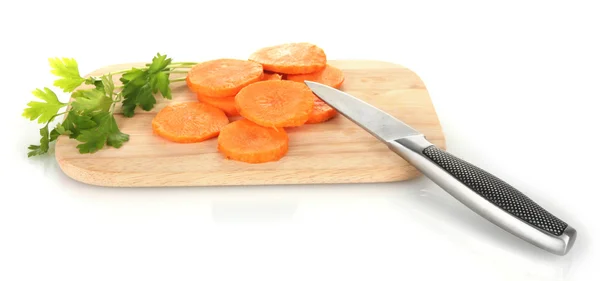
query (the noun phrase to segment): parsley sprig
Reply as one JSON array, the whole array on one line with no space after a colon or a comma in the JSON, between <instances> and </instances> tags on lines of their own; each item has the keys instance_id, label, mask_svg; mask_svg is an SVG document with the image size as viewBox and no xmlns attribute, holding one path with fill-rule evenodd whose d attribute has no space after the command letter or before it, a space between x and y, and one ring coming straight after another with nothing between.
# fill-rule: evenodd
<instances>
[{"instance_id":1,"label":"parsley sprig","mask_svg":"<svg viewBox=\"0 0 600 281\"><path fill-rule=\"evenodd\" d=\"M133 117L138 107L145 111L149 111L153 109L157 101L155 96L159 94L166 99L173 99L169 83L182 81L186 78L170 79L170 73L187 73L187 68L191 68L197 62L181 62L175 63L165 55L158 53L151 62L142 67L129 69L107 73L101 76L81 77L78 64L73 58L53 58L49 59L52 74L58 77L52 85L59 88L66 93L71 93L69 102L61 102L56 93L48 87L38 88L33 91L33 95L40 100L29 102L22 115L28 119L44 125L39 131L41 136L39 144L29 146L28 157L46 154L50 148L50 143L62 135L78 141L77 149L82 153L94 153L106 146L121 148L125 142L129 141L129 135L121 132L114 117L116 104L121 103L122 113L125 117ZM119 80L124 85L115 87L113 80L113 75L123 74ZM67 116L50 130L50 125L58 116L65 115ZM83 85L91 85L86 89L78 89Z\"/></svg>"}]
</instances>

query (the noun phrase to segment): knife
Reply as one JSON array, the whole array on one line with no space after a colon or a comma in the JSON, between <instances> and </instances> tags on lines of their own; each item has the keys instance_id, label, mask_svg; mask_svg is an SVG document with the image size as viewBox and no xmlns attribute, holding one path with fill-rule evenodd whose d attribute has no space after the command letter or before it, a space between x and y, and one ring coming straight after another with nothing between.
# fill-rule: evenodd
<instances>
[{"instance_id":1,"label":"knife","mask_svg":"<svg viewBox=\"0 0 600 281\"><path fill-rule=\"evenodd\" d=\"M476 213L502 229L540 248L557 255L566 255L572 247L576 239L577 233L575 229L540 206L527 196L507 183L484 170L453 155L437 147L428 141L424 135L391 115L349 94L328 86L310 81L304 81L314 94L341 114L387 145L390 149L409 163L459 201Z\"/></svg>"}]
</instances>

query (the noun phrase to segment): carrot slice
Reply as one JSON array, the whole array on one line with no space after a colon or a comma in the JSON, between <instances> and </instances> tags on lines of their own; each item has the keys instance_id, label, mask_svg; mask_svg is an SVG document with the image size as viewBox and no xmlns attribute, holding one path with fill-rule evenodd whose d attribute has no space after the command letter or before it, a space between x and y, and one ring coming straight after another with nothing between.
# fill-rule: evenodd
<instances>
[{"instance_id":1,"label":"carrot slice","mask_svg":"<svg viewBox=\"0 0 600 281\"><path fill-rule=\"evenodd\" d=\"M261 48L250 55L249 60L262 64L264 69L269 71L287 74L302 74L315 72L323 69L326 65L327 59L324 50L313 44L301 42L302 43L289 43Z\"/></svg>"},{"instance_id":2,"label":"carrot slice","mask_svg":"<svg viewBox=\"0 0 600 281\"><path fill-rule=\"evenodd\" d=\"M287 152L289 140L287 134L283 128L276 129L263 127L246 119L240 119L225 126L221 131L218 137L218 150L228 159L251 163L262 163L280 160Z\"/></svg>"},{"instance_id":3,"label":"carrot slice","mask_svg":"<svg viewBox=\"0 0 600 281\"><path fill-rule=\"evenodd\" d=\"M215 97L207 96L201 93L197 93L197 97L199 101L207 103L220 109L224 111L226 115L231 117L234 116L239 116L239 113L235 105L235 101L234 96L220 97ZM277 73L264 72L263 77L261 81L272 80L282 80L282 75Z\"/></svg>"},{"instance_id":4,"label":"carrot slice","mask_svg":"<svg viewBox=\"0 0 600 281\"><path fill-rule=\"evenodd\" d=\"M199 93L198 92L197 97L199 101L207 103L220 109L224 111L226 115L231 117L234 116L239 116L239 113L235 105L235 101L234 96L222 97L212 97ZM277 73L264 72L263 77L261 81L272 80L282 80L282 75Z\"/></svg>"},{"instance_id":5,"label":"carrot slice","mask_svg":"<svg viewBox=\"0 0 600 281\"><path fill-rule=\"evenodd\" d=\"M288 127L299 126L305 123L308 119L314 103L313 92L303 83L284 80L279 81L275 80L267 80L254 83L243 88L235 97L236 106L241 116L259 125L267 127Z\"/></svg>"},{"instance_id":6,"label":"carrot slice","mask_svg":"<svg viewBox=\"0 0 600 281\"><path fill-rule=\"evenodd\" d=\"M262 81L271 80L282 80L282 75L278 73L266 72L264 72Z\"/></svg>"},{"instance_id":7,"label":"carrot slice","mask_svg":"<svg viewBox=\"0 0 600 281\"><path fill-rule=\"evenodd\" d=\"M197 64L190 69L186 78L186 83L191 91L212 97L222 97L233 96L238 93L240 89L252 83L262 80L263 73L263 69L261 64L252 61L233 59L217 59Z\"/></svg>"},{"instance_id":8,"label":"carrot slice","mask_svg":"<svg viewBox=\"0 0 600 281\"><path fill-rule=\"evenodd\" d=\"M160 136L173 142L186 143L198 142L212 138L217 136L222 128L229 123L228 118L223 111L206 103L194 102L184 102L167 105L153 118L152 123L153 132Z\"/></svg>"},{"instance_id":9,"label":"carrot slice","mask_svg":"<svg viewBox=\"0 0 600 281\"><path fill-rule=\"evenodd\" d=\"M206 96L201 94L197 94L197 99L201 102L203 102L218 108L224 111L227 116L239 116L239 113L235 105L235 96L217 98L213 97Z\"/></svg>"},{"instance_id":10,"label":"carrot slice","mask_svg":"<svg viewBox=\"0 0 600 281\"><path fill-rule=\"evenodd\" d=\"M314 104L313 109L310 114L306 124L310 124L321 123L326 121L336 116L338 111L331 107L313 93L314 97Z\"/></svg>"},{"instance_id":11,"label":"carrot slice","mask_svg":"<svg viewBox=\"0 0 600 281\"><path fill-rule=\"evenodd\" d=\"M340 88L345 79L344 74L340 69L328 64L323 70L307 74L287 75L287 80L302 82L306 80L315 82L327 85L334 88Z\"/></svg>"}]
</instances>

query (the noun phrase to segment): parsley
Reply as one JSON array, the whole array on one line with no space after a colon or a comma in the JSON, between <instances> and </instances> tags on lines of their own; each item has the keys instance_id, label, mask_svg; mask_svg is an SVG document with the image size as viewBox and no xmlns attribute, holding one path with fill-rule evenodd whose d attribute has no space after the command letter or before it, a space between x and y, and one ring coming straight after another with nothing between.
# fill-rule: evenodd
<instances>
[{"instance_id":1,"label":"parsley","mask_svg":"<svg viewBox=\"0 0 600 281\"><path fill-rule=\"evenodd\" d=\"M80 90L73 93L72 96L74 100L71 104L72 110L82 112L107 111L113 105L113 101L110 97L106 96L104 92L96 89L92 89L90 90Z\"/></svg>"},{"instance_id":2,"label":"parsley","mask_svg":"<svg viewBox=\"0 0 600 281\"><path fill-rule=\"evenodd\" d=\"M42 136L40 140L40 145L31 145L27 148L31 151L28 152L28 157L39 155L43 154L47 152L49 148L49 144L50 140L48 129L48 124L40 129L40 135Z\"/></svg>"},{"instance_id":3,"label":"parsley","mask_svg":"<svg viewBox=\"0 0 600 281\"><path fill-rule=\"evenodd\" d=\"M57 58L52 58L48 60L52 68L51 73L57 76L61 77L61 79L57 79L54 83L54 86L60 87L62 89L67 92L71 92L82 84L86 80L80 76L77 62L71 58L65 58L61 59Z\"/></svg>"},{"instance_id":4,"label":"parsley","mask_svg":"<svg viewBox=\"0 0 600 281\"><path fill-rule=\"evenodd\" d=\"M28 152L28 157L30 157L47 153L49 149L49 143L57 139L57 137L61 134L60 132L66 133L66 131L59 125L54 129L50 132L48 128L49 122L45 126L40 129L39 132L41 136L40 143L39 145L31 145L27 148L31 151ZM51 117L50 121L55 117L59 115L58 114Z\"/></svg>"},{"instance_id":5,"label":"parsley","mask_svg":"<svg viewBox=\"0 0 600 281\"><path fill-rule=\"evenodd\" d=\"M171 99L171 92L169 86L169 71L168 67L172 60L164 55L157 54L153 59L151 64L147 68L143 69L134 68L124 74L120 80L124 85L123 94L124 99L123 106L123 112L126 117L130 117L134 116L135 108L139 106L146 111L151 111L156 103L155 94L160 91L164 98Z\"/></svg>"},{"instance_id":6,"label":"parsley","mask_svg":"<svg viewBox=\"0 0 600 281\"><path fill-rule=\"evenodd\" d=\"M93 153L104 147L105 143L110 146L117 148L121 147L123 143L129 141L129 135L120 132L114 117L110 112L99 112L92 119L97 125L91 128L81 131L80 135L76 139L81 142L77 147L81 153Z\"/></svg>"},{"instance_id":7,"label":"parsley","mask_svg":"<svg viewBox=\"0 0 600 281\"><path fill-rule=\"evenodd\" d=\"M145 67L135 68L108 73L101 76L81 77L77 62L71 58L53 58L49 59L52 74L58 76L53 85L67 93L71 93L71 101L67 103L60 101L56 93L47 87L33 90L33 95L42 101L30 101L21 115L32 121L36 121L40 124L45 124L39 131L41 137L38 144L29 146L28 157L46 154L50 148L50 143L62 136L77 140L79 143L76 147L80 153L94 153L108 146L116 148L122 147L131 138L128 134L121 132L114 114L120 113L129 118L134 116L136 107L146 111L152 110L157 102L156 96L159 92L164 99L172 99L170 83L184 81L186 78L170 79L170 73L182 73L187 72L182 70L174 70L180 68L191 68L196 62L183 62L175 63L165 55L158 53ZM49 128L54 119L66 113L63 120L51 130ZM114 86L113 76L117 74L122 74L119 80L123 86ZM116 105L121 103L121 112L115 112ZM64 112L58 113L62 108L66 108Z\"/></svg>"},{"instance_id":8,"label":"parsley","mask_svg":"<svg viewBox=\"0 0 600 281\"><path fill-rule=\"evenodd\" d=\"M57 95L51 90L47 88L42 89L37 89L33 91L33 95L46 102L32 101L27 104L29 107L25 109L22 115L32 121L37 119L38 123L46 123L63 107L67 105L59 101Z\"/></svg>"},{"instance_id":9,"label":"parsley","mask_svg":"<svg viewBox=\"0 0 600 281\"><path fill-rule=\"evenodd\" d=\"M69 113L64 120L60 125L61 129L65 131L64 135L70 136L68 138L76 139L80 135L81 131L95 127L97 123L93 121L91 116L81 115L75 112L69 112Z\"/></svg>"}]
</instances>

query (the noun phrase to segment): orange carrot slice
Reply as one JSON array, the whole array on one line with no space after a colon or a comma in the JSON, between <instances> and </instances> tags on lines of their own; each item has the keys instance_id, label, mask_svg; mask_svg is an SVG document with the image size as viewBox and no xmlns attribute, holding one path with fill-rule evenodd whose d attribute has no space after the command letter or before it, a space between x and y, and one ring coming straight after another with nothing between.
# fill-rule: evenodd
<instances>
[{"instance_id":1,"label":"orange carrot slice","mask_svg":"<svg viewBox=\"0 0 600 281\"><path fill-rule=\"evenodd\" d=\"M327 59L324 50L313 44L303 42L299 43L289 43L261 48L250 55L249 60L262 64L264 69L269 71L286 74L302 74L315 72L323 69L326 65Z\"/></svg>"},{"instance_id":2,"label":"orange carrot slice","mask_svg":"<svg viewBox=\"0 0 600 281\"><path fill-rule=\"evenodd\" d=\"M308 119L314 103L313 93L304 83L282 80L269 80L254 83L243 88L235 97L236 106L241 116L259 125L267 127L288 127L299 126L305 123Z\"/></svg>"},{"instance_id":3,"label":"orange carrot slice","mask_svg":"<svg viewBox=\"0 0 600 281\"><path fill-rule=\"evenodd\" d=\"M310 114L306 124L310 124L321 123L326 121L336 116L338 111L331 107L318 97L314 94L314 104L313 109Z\"/></svg>"},{"instance_id":4,"label":"orange carrot slice","mask_svg":"<svg viewBox=\"0 0 600 281\"><path fill-rule=\"evenodd\" d=\"M231 117L236 116L240 116L235 104L234 96L220 97L213 97L204 95L198 92L197 97L199 101L207 103L220 109L224 111L226 115ZM261 81L272 80L282 80L282 75L277 73L268 72L264 72L263 77Z\"/></svg>"},{"instance_id":5,"label":"orange carrot slice","mask_svg":"<svg viewBox=\"0 0 600 281\"><path fill-rule=\"evenodd\" d=\"M283 128L276 129L263 127L252 122L246 119L240 119L229 124L222 128L218 138L218 150L228 159L251 163L262 163L280 160L287 152L289 140L287 134Z\"/></svg>"},{"instance_id":6,"label":"orange carrot slice","mask_svg":"<svg viewBox=\"0 0 600 281\"><path fill-rule=\"evenodd\" d=\"M189 71L186 78L186 82L190 90L198 94L199 93L206 96L215 97L222 97L233 96L238 93L240 89L252 83L262 80L263 72L262 65L252 61L232 59L216 59L198 64L192 67Z\"/></svg>"},{"instance_id":7,"label":"orange carrot slice","mask_svg":"<svg viewBox=\"0 0 600 281\"><path fill-rule=\"evenodd\" d=\"M231 117L234 116L239 116L239 113L235 105L235 101L234 96L218 98L206 96L201 94L197 94L197 99L201 102L203 102L218 108L222 110L226 115Z\"/></svg>"},{"instance_id":8,"label":"orange carrot slice","mask_svg":"<svg viewBox=\"0 0 600 281\"><path fill-rule=\"evenodd\" d=\"M222 97L212 97L199 93L198 92L197 97L199 101L207 103L220 109L224 111L226 115L231 117L235 116L239 116L239 113L235 105L235 101L234 96ZM282 80L282 75L277 73L268 72L264 72L263 77L261 81L272 80Z\"/></svg>"},{"instance_id":9,"label":"orange carrot slice","mask_svg":"<svg viewBox=\"0 0 600 281\"><path fill-rule=\"evenodd\" d=\"M223 111L206 103L194 102L184 102L167 105L153 118L152 123L153 132L162 137L174 142L185 143L200 142L217 136L222 128L229 123L228 118Z\"/></svg>"},{"instance_id":10,"label":"orange carrot slice","mask_svg":"<svg viewBox=\"0 0 600 281\"><path fill-rule=\"evenodd\" d=\"M340 69L335 67L328 64L324 69L319 71L307 74L287 75L286 81L287 80L295 81L299 82L303 82L306 80L315 82L323 84L335 88L340 88L345 79L344 74Z\"/></svg>"},{"instance_id":11,"label":"orange carrot slice","mask_svg":"<svg viewBox=\"0 0 600 281\"><path fill-rule=\"evenodd\" d=\"M271 80L282 80L282 75L278 73L266 72L264 72L262 81Z\"/></svg>"}]
</instances>

